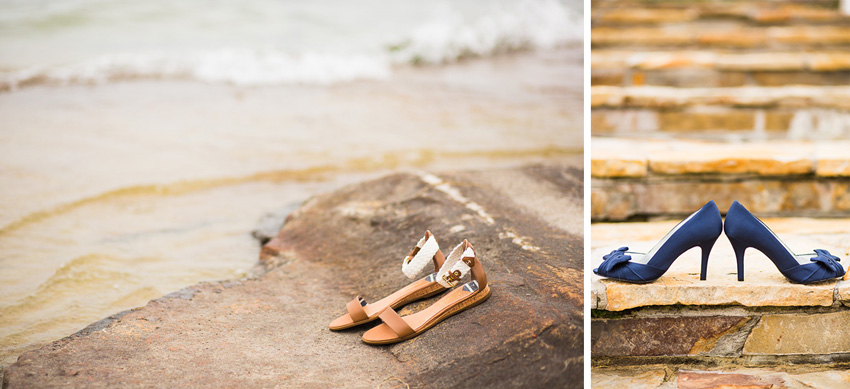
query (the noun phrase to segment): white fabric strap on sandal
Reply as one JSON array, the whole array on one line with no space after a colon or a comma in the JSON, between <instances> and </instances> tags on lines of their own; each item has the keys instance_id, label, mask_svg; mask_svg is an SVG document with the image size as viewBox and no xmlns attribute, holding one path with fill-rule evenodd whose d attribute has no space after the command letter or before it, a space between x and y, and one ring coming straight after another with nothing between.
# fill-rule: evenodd
<instances>
[{"instance_id":1,"label":"white fabric strap on sandal","mask_svg":"<svg viewBox=\"0 0 850 389\"><path fill-rule=\"evenodd\" d=\"M404 260L402 266L402 271L408 278L413 279L429 264L432 262L432 259L439 249L439 245L434 236L428 233L429 236L421 238L415 247L419 249L412 258L409 254Z\"/></svg>"},{"instance_id":2,"label":"white fabric strap on sandal","mask_svg":"<svg viewBox=\"0 0 850 389\"><path fill-rule=\"evenodd\" d=\"M468 258L475 258L476 256L472 247L467 247L464 251L464 242L454 248L437 274L436 281L441 285L447 288L454 287L471 269L468 263L461 259Z\"/></svg>"}]
</instances>

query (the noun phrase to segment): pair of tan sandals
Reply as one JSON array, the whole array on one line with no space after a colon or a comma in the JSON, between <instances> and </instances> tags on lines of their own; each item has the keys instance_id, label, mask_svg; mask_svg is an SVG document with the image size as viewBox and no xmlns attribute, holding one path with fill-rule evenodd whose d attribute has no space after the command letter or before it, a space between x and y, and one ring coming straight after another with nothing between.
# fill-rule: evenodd
<instances>
[{"instance_id":1,"label":"pair of tan sandals","mask_svg":"<svg viewBox=\"0 0 850 389\"><path fill-rule=\"evenodd\" d=\"M435 272L404 287L375 303L367 303L360 295L346 305L347 313L332 321L328 327L332 330L341 330L368 323L380 318L383 323L365 332L362 338L366 344L389 344L404 341L417 336L449 317L484 302L491 294L484 270L471 244L465 240L451 251L448 257L443 256L435 237L429 230L403 261L402 272L413 280L429 263L433 261ZM452 290L426 309L403 317L396 312L395 308L442 293L452 288ZM471 281L455 288L466 274L471 274Z\"/></svg>"}]
</instances>

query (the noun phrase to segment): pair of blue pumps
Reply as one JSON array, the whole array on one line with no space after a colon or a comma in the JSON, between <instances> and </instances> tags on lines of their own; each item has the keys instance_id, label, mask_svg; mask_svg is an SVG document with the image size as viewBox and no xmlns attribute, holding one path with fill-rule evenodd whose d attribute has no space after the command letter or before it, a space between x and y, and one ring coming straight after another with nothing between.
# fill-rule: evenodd
<instances>
[{"instance_id":1,"label":"pair of blue pumps","mask_svg":"<svg viewBox=\"0 0 850 389\"><path fill-rule=\"evenodd\" d=\"M732 204L723 223L718 207L712 200L674 227L653 249L646 253L627 252L628 247L622 247L603 257L604 262L593 272L601 276L634 283L646 283L654 281L663 275L674 261L686 251L694 247L701 247L702 257L700 279L705 281L709 254L715 242L724 230L736 254L738 281L744 281L744 254L747 248L755 248L772 260L782 274L792 282L804 284L814 283L843 276L846 272L839 263L840 259L825 250L816 249L813 254L795 254L762 222L737 201Z\"/></svg>"}]
</instances>

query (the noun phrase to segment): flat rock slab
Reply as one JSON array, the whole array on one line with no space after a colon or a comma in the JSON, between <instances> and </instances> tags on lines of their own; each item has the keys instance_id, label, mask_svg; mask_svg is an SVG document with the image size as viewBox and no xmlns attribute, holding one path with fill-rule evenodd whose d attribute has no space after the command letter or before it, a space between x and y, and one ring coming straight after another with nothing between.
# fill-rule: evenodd
<instances>
[{"instance_id":1,"label":"flat rock slab","mask_svg":"<svg viewBox=\"0 0 850 389\"><path fill-rule=\"evenodd\" d=\"M745 258L745 282L737 281L736 259L728 239L721 235L712 250L708 265L707 281L699 281L700 253L699 248L690 250L677 259L663 276L653 283L636 284L607 279L591 274L592 292L591 309L617 311L646 306L689 305L739 305L753 307L769 306L792 307L829 306L848 302L840 292L846 290L845 284L835 280L807 285L795 284L788 281L768 258L756 250L747 250ZM818 248L823 248L844 259L850 258L850 219L767 218L763 220L791 249L801 253ZM637 223L595 224L591 225L592 243L591 263L595 269L602 261L602 256L621 246L628 246L632 251L645 252L651 249L679 220L672 221ZM722 210L729 205L719 204Z\"/></svg>"},{"instance_id":2,"label":"flat rock slab","mask_svg":"<svg viewBox=\"0 0 850 389\"><path fill-rule=\"evenodd\" d=\"M814 107L844 109L850 109L850 86L797 86L763 87L750 86L740 87L696 88L681 88L662 86L638 86L630 87L608 86L592 86L591 91L591 107L675 109L694 106L772 108L776 107L795 108L810 108Z\"/></svg>"},{"instance_id":3,"label":"flat rock slab","mask_svg":"<svg viewBox=\"0 0 850 389\"><path fill-rule=\"evenodd\" d=\"M603 4L594 7L594 24L624 25L637 24L657 24L691 22L701 19L716 19L728 22L732 18L760 24L813 22L820 23L834 21L847 21L848 17L833 8L803 4L790 4L779 2L738 2L729 4L723 3L701 2L680 3L676 2L654 2L650 5L645 3L643 7L636 7L618 2L618 7L612 8Z\"/></svg>"},{"instance_id":4,"label":"flat rock slab","mask_svg":"<svg viewBox=\"0 0 850 389\"><path fill-rule=\"evenodd\" d=\"M179 386L202 387L336 386L357 387L437 387L530 385L534 386L583 387L583 281L583 237L580 229L582 194L582 170L578 161L486 172L458 172L442 174L412 173L396 174L313 198L288 217L279 234L264 247L262 259L269 271L253 279L196 285L94 325L85 331L24 354L5 371L4 387ZM374 301L409 283L398 268L402 258L427 228L433 231L445 252L465 238L474 244L486 270L493 295L483 304L451 317L415 339L392 346L376 347L364 344L359 338L371 325L342 332L329 332L326 324L344 312L344 304L358 294ZM401 308L402 315L417 311L436 300L432 299Z\"/></svg>"},{"instance_id":5,"label":"flat rock slab","mask_svg":"<svg viewBox=\"0 0 850 389\"><path fill-rule=\"evenodd\" d=\"M617 27L592 27L590 40L593 48L604 47L626 47L630 48L641 47L653 48L670 47L704 47L734 49L749 49L764 48L775 49L798 48L838 48L850 45L850 28L841 25L809 26L736 27L730 28L705 28L705 26L693 25L688 28L669 28L662 26L621 28Z\"/></svg>"},{"instance_id":6,"label":"flat rock slab","mask_svg":"<svg viewBox=\"0 0 850 389\"><path fill-rule=\"evenodd\" d=\"M812 175L826 177L850 177L850 155L840 151L850 149L850 141L812 142L786 141L770 141L734 143L679 140L644 140L617 138L592 138L591 176L609 178L642 177L650 174L667 176L697 174L746 174L760 176L779 176Z\"/></svg>"},{"instance_id":7,"label":"flat rock slab","mask_svg":"<svg viewBox=\"0 0 850 389\"><path fill-rule=\"evenodd\" d=\"M767 52L731 52L708 50L654 51L606 50L594 50L592 54L592 68L597 69L617 69L628 68L644 70L664 70L684 68L714 69L728 71L805 71L822 72L850 70L850 53L842 51L819 51L811 52L789 51Z\"/></svg>"},{"instance_id":8,"label":"flat rock slab","mask_svg":"<svg viewBox=\"0 0 850 389\"><path fill-rule=\"evenodd\" d=\"M803 366L791 368L786 366L777 368L735 368L708 370L681 368L659 365L646 365L627 368L621 367L591 368L591 384L593 388L678 388L682 389L697 388L785 388L843 388L850 386L850 372L840 369L831 369L818 366Z\"/></svg>"},{"instance_id":9,"label":"flat rock slab","mask_svg":"<svg viewBox=\"0 0 850 389\"><path fill-rule=\"evenodd\" d=\"M591 324L591 352L593 357L646 356L675 355L696 355L712 351L721 336L736 330L747 323L750 319L746 317L736 316L695 316L687 317L679 316L678 317L632 318L614 320L594 319Z\"/></svg>"},{"instance_id":10,"label":"flat rock slab","mask_svg":"<svg viewBox=\"0 0 850 389\"><path fill-rule=\"evenodd\" d=\"M850 311L843 311L810 315L800 314L766 315L761 318L747 339L743 349L743 354L813 354L850 353L850 332L842 329L850 322Z\"/></svg>"}]
</instances>

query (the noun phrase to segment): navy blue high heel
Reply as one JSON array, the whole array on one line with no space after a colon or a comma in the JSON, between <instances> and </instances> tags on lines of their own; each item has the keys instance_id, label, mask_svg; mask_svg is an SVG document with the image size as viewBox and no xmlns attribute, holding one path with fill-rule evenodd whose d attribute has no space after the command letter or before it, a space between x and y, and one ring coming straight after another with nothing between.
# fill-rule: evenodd
<instances>
[{"instance_id":1,"label":"navy blue high heel","mask_svg":"<svg viewBox=\"0 0 850 389\"><path fill-rule=\"evenodd\" d=\"M622 247L603 257L604 261L599 267L593 270L595 274L624 281L639 283L646 283L654 281L663 275L674 261L686 251L694 247L700 247L702 251L702 259L700 279L705 280L709 254L715 242L722 232L723 226L719 210L714 201L710 201L700 209L678 224L654 247L647 253L629 252L627 247Z\"/></svg>"},{"instance_id":2,"label":"navy blue high heel","mask_svg":"<svg viewBox=\"0 0 850 389\"><path fill-rule=\"evenodd\" d=\"M760 220L749 212L743 205L736 201L731 206L726 216L724 230L731 243L735 253L737 262L738 280L744 281L744 266L743 261L745 250L750 247L754 248L760 251L772 260L782 274L792 282L808 284L843 276L846 272L839 263L840 259L825 250L815 249L814 253L802 254L796 254L792 251Z\"/></svg>"}]
</instances>

